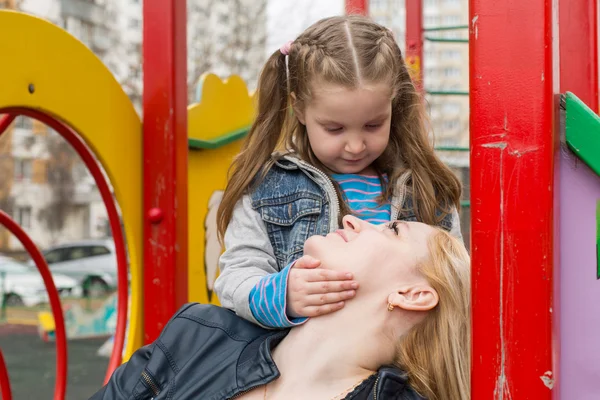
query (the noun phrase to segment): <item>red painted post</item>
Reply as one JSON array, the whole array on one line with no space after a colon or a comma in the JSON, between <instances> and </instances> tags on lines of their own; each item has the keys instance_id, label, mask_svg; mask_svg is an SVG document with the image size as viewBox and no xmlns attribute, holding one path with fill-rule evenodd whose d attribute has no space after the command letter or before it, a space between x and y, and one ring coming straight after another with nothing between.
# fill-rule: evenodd
<instances>
[{"instance_id":1,"label":"red painted post","mask_svg":"<svg viewBox=\"0 0 600 400\"><path fill-rule=\"evenodd\" d=\"M598 82L598 13L597 0L559 0L560 12L560 30L560 80L561 92L569 91L574 93L594 111L598 112L599 91Z\"/></svg>"},{"instance_id":2,"label":"red painted post","mask_svg":"<svg viewBox=\"0 0 600 400\"><path fill-rule=\"evenodd\" d=\"M423 85L422 61L423 59L423 11L422 0L406 0L406 52L405 59L414 82L418 89L422 91Z\"/></svg>"},{"instance_id":3,"label":"red painted post","mask_svg":"<svg viewBox=\"0 0 600 400\"><path fill-rule=\"evenodd\" d=\"M552 314L553 296L553 268L554 156L556 147L554 133L554 115L555 105L554 80L558 71L553 70L553 17L556 5L543 0L521 1L470 0L470 99L472 243L473 315L472 399L524 399L551 400L554 375L553 366Z\"/></svg>"},{"instance_id":4,"label":"red painted post","mask_svg":"<svg viewBox=\"0 0 600 400\"><path fill-rule=\"evenodd\" d=\"M354 14L363 15L368 16L368 0L345 0L345 10L347 15Z\"/></svg>"},{"instance_id":5,"label":"red painted post","mask_svg":"<svg viewBox=\"0 0 600 400\"><path fill-rule=\"evenodd\" d=\"M187 301L187 257L188 253L187 234L187 117L186 2L178 0L145 0L143 10L143 50L144 84L143 102L144 116L144 216L144 341L148 343L156 339L164 326L179 307Z\"/></svg>"}]
</instances>

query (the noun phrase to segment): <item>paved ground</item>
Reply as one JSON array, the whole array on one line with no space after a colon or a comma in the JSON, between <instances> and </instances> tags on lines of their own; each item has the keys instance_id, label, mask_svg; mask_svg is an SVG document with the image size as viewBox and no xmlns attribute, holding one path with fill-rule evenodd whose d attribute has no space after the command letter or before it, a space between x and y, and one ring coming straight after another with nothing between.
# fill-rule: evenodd
<instances>
[{"instance_id":1,"label":"paved ground","mask_svg":"<svg viewBox=\"0 0 600 400\"><path fill-rule=\"evenodd\" d=\"M54 343L45 343L38 337L36 326L14 325L5 324L0 326L0 347L4 355L10 377L14 400L52 399L54 390L56 352ZM96 356L96 352L106 339L86 339L84 340L73 340L68 343L68 373L67 400L82 400L87 399L101 386L109 359Z\"/></svg>"}]
</instances>

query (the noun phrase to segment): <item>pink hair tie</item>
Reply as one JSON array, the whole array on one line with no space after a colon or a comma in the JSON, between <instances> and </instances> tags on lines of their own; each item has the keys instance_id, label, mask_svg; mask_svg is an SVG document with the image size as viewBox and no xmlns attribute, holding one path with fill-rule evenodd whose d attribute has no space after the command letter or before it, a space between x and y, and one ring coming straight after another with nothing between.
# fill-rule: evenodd
<instances>
[{"instance_id":1,"label":"pink hair tie","mask_svg":"<svg viewBox=\"0 0 600 400\"><path fill-rule=\"evenodd\" d=\"M288 41L288 42L281 46L280 48L280 52L284 55L289 55L289 54L293 41Z\"/></svg>"}]
</instances>

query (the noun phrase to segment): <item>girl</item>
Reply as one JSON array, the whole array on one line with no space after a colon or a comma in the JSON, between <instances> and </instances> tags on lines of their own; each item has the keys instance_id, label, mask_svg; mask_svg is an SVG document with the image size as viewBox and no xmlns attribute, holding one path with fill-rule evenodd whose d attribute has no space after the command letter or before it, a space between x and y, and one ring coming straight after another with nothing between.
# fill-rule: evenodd
<instances>
[{"instance_id":1,"label":"girl","mask_svg":"<svg viewBox=\"0 0 600 400\"><path fill-rule=\"evenodd\" d=\"M258 114L242 149L232 165L233 171L218 211L218 229L226 248L220 259L221 274L215 283L215 290L223 306L264 327L288 327L302 322L307 318L339 310L347 300L353 297L358 286L350 273L317 268L319 261L302 256L304 242L312 235L325 235L339 228L342 216L351 213L370 222L397 220L418 221L439 226L461 237L457 212L461 191L459 180L436 156L428 138L422 99L415 89L397 44L388 29L361 16L344 16L323 19L310 27L296 39L271 55L261 73L258 85Z\"/></svg>"}]
</instances>

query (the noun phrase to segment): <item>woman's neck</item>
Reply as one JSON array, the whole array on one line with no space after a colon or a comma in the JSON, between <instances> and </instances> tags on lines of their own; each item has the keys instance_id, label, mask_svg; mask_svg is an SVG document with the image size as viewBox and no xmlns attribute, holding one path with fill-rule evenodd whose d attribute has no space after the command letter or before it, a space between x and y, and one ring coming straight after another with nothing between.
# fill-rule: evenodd
<instances>
[{"instance_id":1,"label":"woman's neck","mask_svg":"<svg viewBox=\"0 0 600 400\"><path fill-rule=\"evenodd\" d=\"M384 303L380 310L367 313L362 309L360 313L352 311L362 306L356 302L353 308L349 301L344 309L331 314L310 319L303 325L292 329L282 342L274 349L273 358L281 373L282 378L291 386L309 384L317 387L321 383L327 385L337 381L343 382L365 378L379 369L381 365L393 362L396 343L384 333L389 316ZM355 317L359 315L370 315L364 319ZM331 332L344 332L336 335Z\"/></svg>"}]
</instances>

